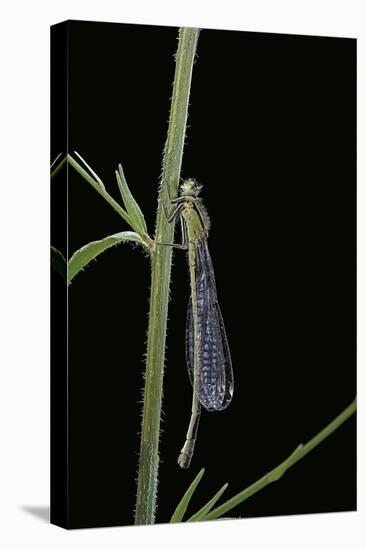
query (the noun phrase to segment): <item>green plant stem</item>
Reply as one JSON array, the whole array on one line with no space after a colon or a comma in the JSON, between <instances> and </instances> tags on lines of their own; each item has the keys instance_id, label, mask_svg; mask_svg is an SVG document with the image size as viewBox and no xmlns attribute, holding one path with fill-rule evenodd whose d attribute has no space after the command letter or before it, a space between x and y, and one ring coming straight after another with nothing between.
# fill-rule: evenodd
<instances>
[{"instance_id":1,"label":"green plant stem","mask_svg":"<svg viewBox=\"0 0 366 550\"><path fill-rule=\"evenodd\" d=\"M217 519L245 500L265 487L271 482L279 480L287 470L304 457L330 435L356 411L356 400L354 400L347 408L314 437L304 445L300 444L289 457L275 468L251 485L207 514L203 519L203 521Z\"/></svg>"},{"instance_id":2,"label":"green plant stem","mask_svg":"<svg viewBox=\"0 0 366 550\"><path fill-rule=\"evenodd\" d=\"M160 426L165 348L172 252L171 247L156 245L152 254L152 274L145 381L142 425L138 474L137 495L135 513L135 524L153 524L155 519L156 499L159 459L158 451ZM172 197L176 196L179 182L183 152L192 72L199 31L198 29L180 28L176 58L175 73L167 139L165 144L156 229L156 241L161 242L172 242L174 227L167 223L162 206L162 202L168 193Z\"/></svg>"}]
</instances>

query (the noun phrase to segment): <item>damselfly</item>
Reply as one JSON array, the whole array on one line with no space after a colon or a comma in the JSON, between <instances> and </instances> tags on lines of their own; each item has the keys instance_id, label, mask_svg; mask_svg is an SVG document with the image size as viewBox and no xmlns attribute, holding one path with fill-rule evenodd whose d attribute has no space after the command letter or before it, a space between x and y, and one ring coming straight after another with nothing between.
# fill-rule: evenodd
<instances>
[{"instance_id":1,"label":"damselfly","mask_svg":"<svg viewBox=\"0 0 366 550\"><path fill-rule=\"evenodd\" d=\"M194 179L187 179L181 184L178 198L171 200L175 207L168 219L168 223L174 223L179 219L181 224L182 244L164 243L177 248L188 250L188 258L190 275L191 293L188 305L185 341L188 373L193 387L193 392L191 416L185 442L178 459L178 464L183 468L188 468L194 451L202 405L207 411L221 411L230 404L233 394L233 374L230 353L222 316L218 302L214 272L207 242L210 223L206 210L198 196L202 188Z\"/></svg>"}]
</instances>

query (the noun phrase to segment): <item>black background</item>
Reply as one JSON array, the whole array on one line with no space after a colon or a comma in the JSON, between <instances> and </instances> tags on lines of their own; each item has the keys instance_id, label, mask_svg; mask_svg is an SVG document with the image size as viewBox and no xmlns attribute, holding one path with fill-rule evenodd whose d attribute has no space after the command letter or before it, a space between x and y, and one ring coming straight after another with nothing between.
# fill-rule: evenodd
<instances>
[{"instance_id":1,"label":"black background","mask_svg":"<svg viewBox=\"0 0 366 550\"><path fill-rule=\"evenodd\" d=\"M300 442L306 442L349 404L355 396L355 144L356 40L208 30L201 31L193 75L189 117L182 175L196 177L204 186L202 195L212 221L209 241L221 307L227 329L235 376L235 397L226 412L202 414L197 446L190 470L182 472L175 463L187 429L191 399L184 354L184 331L189 282L185 253L175 252L170 302L160 456L157 522L168 521L179 499L201 466L207 469L191 505L194 512L225 482L229 482L227 497L234 495L286 458ZM70 516L73 527L132 524L135 499L150 277L149 260L136 248L123 244L104 253L73 281L69 294L70 318ZM178 29L101 23L69 22L69 151L77 150L92 165L116 200L120 200L113 170L122 161L129 186L144 212L151 236L154 232L157 191L168 118ZM355 422L354 417L281 479L232 511L230 517L243 517L352 510L356 507ZM69 255L82 245L129 227L71 167L69 171Z\"/></svg>"}]
</instances>

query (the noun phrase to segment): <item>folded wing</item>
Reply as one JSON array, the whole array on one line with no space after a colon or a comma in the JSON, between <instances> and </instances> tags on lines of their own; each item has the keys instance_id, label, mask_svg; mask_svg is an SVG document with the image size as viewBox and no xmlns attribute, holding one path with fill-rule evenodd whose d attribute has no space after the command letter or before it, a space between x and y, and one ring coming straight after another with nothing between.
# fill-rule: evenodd
<instances>
[{"instance_id":1,"label":"folded wing","mask_svg":"<svg viewBox=\"0 0 366 550\"><path fill-rule=\"evenodd\" d=\"M194 339L192 302L192 298L189 299L186 326L186 359L189 376L193 385L194 355L194 346L199 345L200 383L199 398L202 405L209 411L219 411L225 409L231 401L234 387L230 352L222 316L218 303L215 279L212 263L206 240L202 240L197 246L196 263L196 284L198 319L198 337L196 343Z\"/></svg>"}]
</instances>

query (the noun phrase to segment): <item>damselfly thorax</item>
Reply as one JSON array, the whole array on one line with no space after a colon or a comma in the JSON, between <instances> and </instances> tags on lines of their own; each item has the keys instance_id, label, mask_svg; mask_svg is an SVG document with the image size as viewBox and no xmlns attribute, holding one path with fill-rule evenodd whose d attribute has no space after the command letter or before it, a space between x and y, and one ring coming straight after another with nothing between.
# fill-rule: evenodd
<instances>
[{"instance_id":1,"label":"damselfly thorax","mask_svg":"<svg viewBox=\"0 0 366 550\"><path fill-rule=\"evenodd\" d=\"M198 199L190 200L186 197L183 205L182 214L183 222L186 226L188 241L197 244L203 239L207 238L208 232L205 227L201 216L198 209L199 207L198 202L197 204Z\"/></svg>"}]
</instances>

